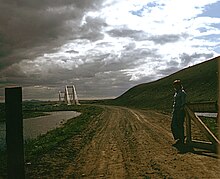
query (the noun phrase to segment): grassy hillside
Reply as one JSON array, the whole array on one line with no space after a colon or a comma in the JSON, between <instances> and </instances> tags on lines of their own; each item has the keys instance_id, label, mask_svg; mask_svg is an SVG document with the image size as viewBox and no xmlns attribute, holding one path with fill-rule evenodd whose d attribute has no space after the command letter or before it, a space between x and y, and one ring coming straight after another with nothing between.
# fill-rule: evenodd
<instances>
[{"instance_id":1,"label":"grassy hillside","mask_svg":"<svg viewBox=\"0 0 220 179\"><path fill-rule=\"evenodd\" d=\"M138 85L130 89L126 92L111 102L115 105L119 105L137 108L149 108L167 111L171 111L172 107L173 97L174 92L173 88L172 83L175 79L181 79L185 90L187 93L187 102L212 101L217 101L218 73L217 61L220 60L220 56L210 60L191 67L186 68L171 75L156 81L144 84Z\"/></svg>"}]
</instances>

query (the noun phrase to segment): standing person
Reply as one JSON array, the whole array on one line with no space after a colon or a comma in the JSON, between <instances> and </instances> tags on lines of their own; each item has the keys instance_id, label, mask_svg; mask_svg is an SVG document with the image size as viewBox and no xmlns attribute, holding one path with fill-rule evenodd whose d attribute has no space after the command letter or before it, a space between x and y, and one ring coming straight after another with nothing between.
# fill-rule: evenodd
<instances>
[{"instance_id":1,"label":"standing person","mask_svg":"<svg viewBox=\"0 0 220 179\"><path fill-rule=\"evenodd\" d=\"M180 80L176 80L173 82L173 86L175 90L173 106L172 118L171 129L174 139L176 142L174 145L174 146L184 144L184 121L185 115L184 108L186 101L186 94L184 90Z\"/></svg>"}]
</instances>

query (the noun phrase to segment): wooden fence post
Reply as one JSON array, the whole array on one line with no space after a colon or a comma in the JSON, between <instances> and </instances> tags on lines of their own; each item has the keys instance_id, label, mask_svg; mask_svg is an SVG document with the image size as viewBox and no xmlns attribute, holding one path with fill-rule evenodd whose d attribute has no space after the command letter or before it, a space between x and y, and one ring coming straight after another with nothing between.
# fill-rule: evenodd
<instances>
[{"instance_id":1,"label":"wooden fence post","mask_svg":"<svg viewBox=\"0 0 220 179\"><path fill-rule=\"evenodd\" d=\"M192 141L191 132L191 119L189 115L187 110L185 108L186 122L186 143L190 145Z\"/></svg>"},{"instance_id":2,"label":"wooden fence post","mask_svg":"<svg viewBox=\"0 0 220 179\"><path fill-rule=\"evenodd\" d=\"M8 178L11 179L20 179L25 178L24 163L24 158L23 137L23 127L22 106L22 88L20 87L15 87L11 88L5 88L5 99L6 121L6 133L7 155L7 168Z\"/></svg>"},{"instance_id":3,"label":"wooden fence post","mask_svg":"<svg viewBox=\"0 0 220 179\"><path fill-rule=\"evenodd\" d=\"M204 149L210 150L214 152L217 152L217 147L219 147L220 145L220 141L218 139L210 130L197 115L196 116L192 110L187 106L185 106L186 114L187 112L187 117L188 117L195 122L195 123L205 135L210 141L211 142L200 141L192 140L191 137L191 133L189 132L189 128L187 129L189 138L190 140L187 141L192 147Z\"/></svg>"},{"instance_id":4,"label":"wooden fence post","mask_svg":"<svg viewBox=\"0 0 220 179\"><path fill-rule=\"evenodd\" d=\"M218 136L220 140L220 57L218 57L217 61L218 59L218 106L217 104L218 110L217 120L218 130ZM220 145L218 145L218 155L220 159Z\"/></svg>"}]
</instances>

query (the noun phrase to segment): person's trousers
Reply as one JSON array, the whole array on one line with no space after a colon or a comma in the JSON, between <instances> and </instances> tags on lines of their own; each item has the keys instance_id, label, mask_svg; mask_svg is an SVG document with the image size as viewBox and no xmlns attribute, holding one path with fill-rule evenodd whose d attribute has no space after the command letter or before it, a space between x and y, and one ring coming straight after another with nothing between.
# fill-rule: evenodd
<instances>
[{"instance_id":1,"label":"person's trousers","mask_svg":"<svg viewBox=\"0 0 220 179\"><path fill-rule=\"evenodd\" d=\"M172 116L171 130L174 138L175 140L179 139L182 142L184 142L184 124L185 114L184 110L174 110Z\"/></svg>"}]
</instances>

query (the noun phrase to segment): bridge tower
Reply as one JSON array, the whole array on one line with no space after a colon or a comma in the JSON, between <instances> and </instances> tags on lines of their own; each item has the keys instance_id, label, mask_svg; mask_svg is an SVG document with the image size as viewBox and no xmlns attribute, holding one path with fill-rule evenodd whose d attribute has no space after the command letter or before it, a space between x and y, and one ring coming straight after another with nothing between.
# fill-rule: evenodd
<instances>
[{"instance_id":1,"label":"bridge tower","mask_svg":"<svg viewBox=\"0 0 220 179\"><path fill-rule=\"evenodd\" d=\"M64 102L68 105L80 105L80 103L79 103L77 95L75 86L73 85L66 85L65 88L64 92L60 91L59 92L59 102L65 101Z\"/></svg>"}]
</instances>

